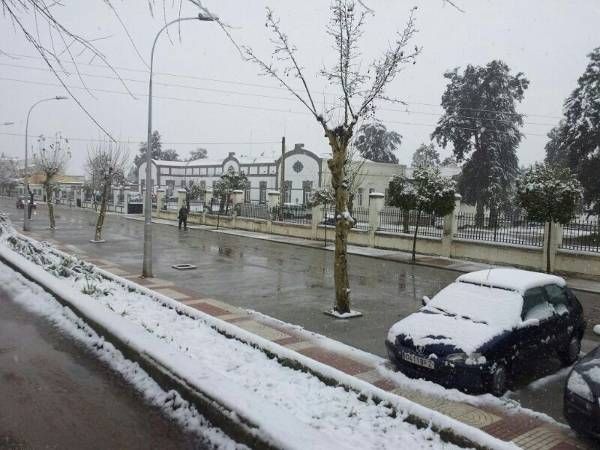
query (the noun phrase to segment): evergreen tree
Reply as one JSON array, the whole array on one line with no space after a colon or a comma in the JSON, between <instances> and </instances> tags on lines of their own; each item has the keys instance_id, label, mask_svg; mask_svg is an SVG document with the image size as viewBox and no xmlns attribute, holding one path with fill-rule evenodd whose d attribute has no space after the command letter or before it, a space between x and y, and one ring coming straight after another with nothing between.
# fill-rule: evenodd
<instances>
[{"instance_id":1,"label":"evergreen tree","mask_svg":"<svg viewBox=\"0 0 600 450\"><path fill-rule=\"evenodd\" d=\"M412 168L439 166L440 164L440 156L438 152L433 143L427 145L422 143L415 151L412 157Z\"/></svg>"},{"instance_id":2,"label":"evergreen tree","mask_svg":"<svg viewBox=\"0 0 600 450\"><path fill-rule=\"evenodd\" d=\"M455 192L454 181L447 177L442 176L439 167L418 167L413 174L412 180L408 180L404 177L397 175L393 177L389 185L389 204L401 208L405 211L416 210L416 222L413 236L412 259L414 264L416 257L416 242L420 220L422 212L443 216L451 213L455 207Z\"/></svg>"},{"instance_id":3,"label":"evergreen tree","mask_svg":"<svg viewBox=\"0 0 600 450\"><path fill-rule=\"evenodd\" d=\"M198 148L196 149L191 151L189 156L186 161L193 161L201 159L206 159L207 157L207 149L202 148Z\"/></svg>"},{"instance_id":4,"label":"evergreen tree","mask_svg":"<svg viewBox=\"0 0 600 450\"><path fill-rule=\"evenodd\" d=\"M477 204L478 223L482 221L485 207L489 207L493 215L498 204L506 203L510 198L518 171L518 161L516 150L522 138L519 128L522 124L522 116L516 112L516 103L521 101L529 83L522 73L512 75L508 66L501 61L495 60L483 67L468 65L462 74L456 69L443 75L450 81L442 98L442 105L445 111L432 135L437 142L445 148L449 143L453 145L453 152L458 162L465 161L459 186L465 202Z\"/></svg>"},{"instance_id":5,"label":"evergreen tree","mask_svg":"<svg viewBox=\"0 0 600 450\"><path fill-rule=\"evenodd\" d=\"M384 125L379 123L373 123L371 124L365 124L360 127L354 145L362 157L375 162L391 163L398 164L398 159L394 153L401 143L402 137L399 133L392 131L388 131Z\"/></svg>"},{"instance_id":6,"label":"evergreen tree","mask_svg":"<svg viewBox=\"0 0 600 450\"><path fill-rule=\"evenodd\" d=\"M600 90L600 46L588 55L590 61L583 74L578 80L577 88L572 92L565 102L564 107L565 118L549 135L550 140L546 146L546 159L548 163L560 165L566 164L576 174L584 189L584 202L594 214L600 215L600 154Z\"/></svg>"},{"instance_id":7,"label":"evergreen tree","mask_svg":"<svg viewBox=\"0 0 600 450\"><path fill-rule=\"evenodd\" d=\"M580 183L570 172L568 168L561 168L538 164L527 170L519 180L517 189L520 203L527 211L529 218L535 221L565 224L569 223L575 214L575 210L581 198L582 192ZM550 252L548 247L547 256L547 271L550 272ZM550 247L552 236L550 227L547 242Z\"/></svg>"},{"instance_id":8,"label":"evergreen tree","mask_svg":"<svg viewBox=\"0 0 600 450\"><path fill-rule=\"evenodd\" d=\"M170 161L179 161L179 155L174 149L164 150L162 148L161 136L156 129L152 134L151 143L152 159ZM146 161L147 143L145 142L140 143L139 152L134 159L134 165L130 174L129 178L137 179L139 166Z\"/></svg>"}]
</instances>

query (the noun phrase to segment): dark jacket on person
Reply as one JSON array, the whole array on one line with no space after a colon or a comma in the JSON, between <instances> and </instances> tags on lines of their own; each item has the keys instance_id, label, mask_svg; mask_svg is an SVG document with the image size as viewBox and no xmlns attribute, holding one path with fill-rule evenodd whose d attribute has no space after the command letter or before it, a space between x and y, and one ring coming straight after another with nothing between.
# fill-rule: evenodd
<instances>
[{"instance_id":1,"label":"dark jacket on person","mask_svg":"<svg viewBox=\"0 0 600 450\"><path fill-rule=\"evenodd\" d=\"M182 206L179 211L178 215L178 219L183 220L187 220L188 214L187 208L184 206Z\"/></svg>"}]
</instances>

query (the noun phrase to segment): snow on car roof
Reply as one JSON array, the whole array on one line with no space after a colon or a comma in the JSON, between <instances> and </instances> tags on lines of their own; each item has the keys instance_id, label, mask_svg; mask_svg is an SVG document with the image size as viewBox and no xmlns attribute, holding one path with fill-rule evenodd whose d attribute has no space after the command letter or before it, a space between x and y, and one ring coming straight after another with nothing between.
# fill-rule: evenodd
<instances>
[{"instance_id":1,"label":"snow on car roof","mask_svg":"<svg viewBox=\"0 0 600 450\"><path fill-rule=\"evenodd\" d=\"M563 278L556 276L542 273L510 268L494 268L492 269L478 271L465 274L458 277L456 281L495 287L505 289L514 290L522 294L529 289L550 284L556 284L564 287L567 284Z\"/></svg>"}]
</instances>

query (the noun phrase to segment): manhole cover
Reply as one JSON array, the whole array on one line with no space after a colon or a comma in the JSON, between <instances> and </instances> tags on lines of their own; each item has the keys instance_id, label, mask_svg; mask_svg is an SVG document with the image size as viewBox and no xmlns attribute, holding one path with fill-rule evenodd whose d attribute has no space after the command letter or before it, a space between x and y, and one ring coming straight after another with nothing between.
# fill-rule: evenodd
<instances>
[{"instance_id":1,"label":"manhole cover","mask_svg":"<svg viewBox=\"0 0 600 450\"><path fill-rule=\"evenodd\" d=\"M198 268L194 265L190 264L175 264L177 265L172 265L172 269L173 268L177 270L190 270Z\"/></svg>"}]
</instances>

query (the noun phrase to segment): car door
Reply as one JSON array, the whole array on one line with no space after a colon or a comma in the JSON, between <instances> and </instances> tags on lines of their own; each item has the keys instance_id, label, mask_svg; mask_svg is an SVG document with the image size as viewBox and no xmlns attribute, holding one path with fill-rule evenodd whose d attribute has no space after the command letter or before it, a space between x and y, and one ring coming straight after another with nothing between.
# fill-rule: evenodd
<instances>
[{"instance_id":1,"label":"car door","mask_svg":"<svg viewBox=\"0 0 600 450\"><path fill-rule=\"evenodd\" d=\"M557 318L554 308L549 302L545 289L542 287L536 287L526 291L523 297L524 301L522 313L523 326L522 340L521 347L523 356L528 359L541 358L546 358L554 355L554 350L555 336L554 331L557 326Z\"/></svg>"},{"instance_id":2,"label":"car door","mask_svg":"<svg viewBox=\"0 0 600 450\"><path fill-rule=\"evenodd\" d=\"M551 284L544 287L549 303L553 305L556 313L555 327L554 332L556 345L562 348L568 344L571 335L573 331L573 318L574 308L570 301L565 288L555 284Z\"/></svg>"}]
</instances>

